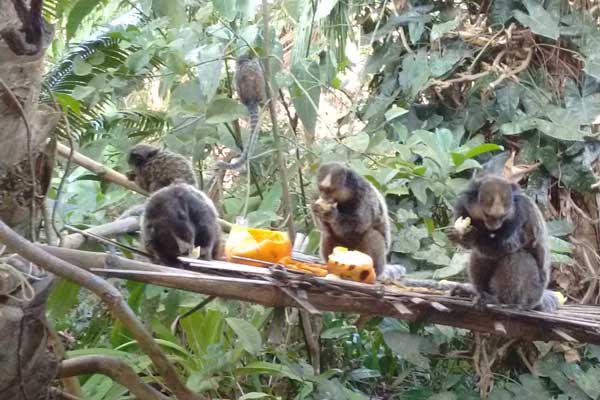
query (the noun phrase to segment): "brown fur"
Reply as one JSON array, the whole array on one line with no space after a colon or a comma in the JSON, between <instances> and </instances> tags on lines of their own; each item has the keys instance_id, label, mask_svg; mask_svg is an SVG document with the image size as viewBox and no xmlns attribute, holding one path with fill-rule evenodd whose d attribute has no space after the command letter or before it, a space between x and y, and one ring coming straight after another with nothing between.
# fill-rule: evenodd
<instances>
[{"instance_id":1,"label":"brown fur","mask_svg":"<svg viewBox=\"0 0 600 400\"><path fill-rule=\"evenodd\" d=\"M175 182L182 182L197 186L197 181L190 161L178 154L168 150L162 150L157 147L146 144L138 144L131 148L128 155L128 163L132 170L127 173L128 179L136 182L137 185L148 192L152 193Z\"/></svg>"},{"instance_id":2,"label":"brown fur","mask_svg":"<svg viewBox=\"0 0 600 400\"><path fill-rule=\"evenodd\" d=\"M335 246L341 246L361 251L371 256L373 260L377 276L381 276L386 265L386 256L391 246L390 224L385 201L375 187L354 171L338 163L325 163L320 166L317 176L318 188L321 199L326 202L335 205L326 211L315 202L312 206L313 213L321 229L321 255L326 261Z\"/></svg>"},{"instance_id":3,"label":"brown fur","mask_svg":"<svg viewBox=\"0 0 600 400\"><path fill-rule=\"evenodd\" d=\"M460 217L471 217L471 226L462 234L451 228L448 235L451 240L471 250L469 269L469 274L477 295L476 301L481 304L500 302L526 308L538 308L547 302L545 291L549 281L550 267L550 259L548 237L544 218L536 204L520 191L519 187L500 176L486 174L474 178L467 189L459 196L454 212L454 220Z\"/></svg>"},{"instance_id":4,"label":"brown fur","mask_svg":"<svg viewBox=\"0 0 600 400\"><path fill-rule=\"evenodd\" d=\"M222 234L218 219L218 215L213 203L204 193L187 184L181 183L171 185L156 192L149 199L142 216L141 225L142 241L147 252L151 254L156 261L175 267L182 267L177 257L182 256L188 256L195 247L201 247L201 258L208 260L221 258L222 244Z\"/></svg>"},{"instance_id":5,"label":"brown fur","mask_svg":"<svg viewBox=\"0 0 600 400\"><path fill-rule=\"evenodd\" d=\"M241 102L246 106L250 117L250 136L247 144L238 160L232 163L220 162L218 164L221 168L230 169L238 169L245 164L252 150L257 139L259 116L258 112L259 106L264 99L265 95L265 81L260 61L252 56L242 55L236 60L236 75L235 77L237 92Z\"/></svg>"}]
</instances>

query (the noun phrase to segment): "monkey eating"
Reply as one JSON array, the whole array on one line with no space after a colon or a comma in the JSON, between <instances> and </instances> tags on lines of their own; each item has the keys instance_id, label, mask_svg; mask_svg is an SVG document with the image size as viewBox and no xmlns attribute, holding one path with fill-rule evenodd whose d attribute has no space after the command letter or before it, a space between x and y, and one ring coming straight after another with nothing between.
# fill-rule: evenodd
<instances>
[{"instance_id":1,"label":"monkey eating","mask_svg":"<svg viewBox=\"0 0 600 400\"><path fill-rule=\"evenodd\" d=\"M241 55L236 61L236 70L235 79L237 92L241 102L247 108L250 118L250 134L248 143L244 148L240 158L234 162L230 163L219 161L218 166L225 169L239 169L247 160L258 137L259 107L265 96L265 81L261 65L259 60L250 55Z\"/></svg>"},{"instance_id":2,"label":"monkey eating","mask_svg":"<svg viewBox=\"0 0 600 400\"><path fill-rule=\"evenodd\" d=\"M127 174L129 180L133 181L144 190L152 193L175 182L183 182L197 187L197 181L191 163L186 158L181 155L168 150L162 150L155 146L147 144L137 144L130 149L128 155L128 163L131 169Z\"/></svg>"},{"instance_id":3,"label":"monkey eating","mask_svg":"<svg viewBox=\"0 0 600 400\"><path fill-rule=\"evenodd\" d=\"M448 237L452 241L471 251L469 263L469 276L475 292L475 301L479 306L501 303L524 309L536 309L550 312L555 310L558 304L558 299L551 291L546 290L550 276L550 256L547 229L543 215L535 203L520 190L519 186L498 175L484 174L473 178L464 192L460 194L454 208L455 226L449 229Z\"/></svg>"},{"instance_id":4,"label":"monkey eating","mask_svg":"<svg viewBox=\"0 0 600 400\"><path fill-rule=\"evenodd\" d=\"M201 191L186 183L176 183L157 191L151 196L147 203L141 218L141 238L146 251L157 261L173 267L183 267L178 257L183 256L193 256L207 260L217 259L221 258L222 246L222 234L216 209L212 201ZM200 257L197 257L197 248L200 248Z\"/></svg>"},{"instance_id":5,"label":"monkey eating","mask_svg":"<svg viewBox=\"0 0 600 400\"><path fill-rule=\"evenodd\" d=\"M313 214L321 230L321 236L320 249L322 258L326 261L335 247L340 246L366 253L372 258L377 278L391 277L398 274L403 275L405 271L403 267L386 265L386 257L391 245L390 223L387 211L387 206L381 193L369 182L353 170L335 162L321 164L317 173L317 182L319 197L312 205Z\"/></svg>"}]
</instances>

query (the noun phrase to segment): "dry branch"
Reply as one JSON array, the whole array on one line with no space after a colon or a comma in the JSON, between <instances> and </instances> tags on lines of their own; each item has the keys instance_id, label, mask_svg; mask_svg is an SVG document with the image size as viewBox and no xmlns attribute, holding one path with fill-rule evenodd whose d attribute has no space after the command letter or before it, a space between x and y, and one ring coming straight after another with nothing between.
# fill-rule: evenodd
<instances>
[{"instance_id":1,"label":"dry branch","mask_svg":"<svg viewBox=\"0 0 600 400\"><path fill-rule=\"evenodd\" d=\"M553 314L496 307L483 310L475 309L470 300L447 296L422 293L386 286L383 294L380 286L343 281L331 281L315 278L308 281L290 281L290 287L302 285L307 295L306 300L319 310L387 316L407 320L442 324L477 331L530 340L564 340L564 333L582 342L600 344L600 316L589 315L596 308L577 306L563 306L557 314ZM91 269L103 269L107 275L214 296L260 304L273 307L298 307L297 302L286 294L277 283L267 281L259 276L249 279L250 273L228 277L182 270L126 259L117 256L45 246L46 251L70 262L79 264ZM364 288L362 292L356 291L358 287ZM499 333L499 322L503 328Z\"/></svg>"},{"instance_id":2,"label":"dry branch","mask_svg":"<svg viewBox=\"0 0 600 400\"><path fill-rule=\"evenodd\" d=\"M0 243L3 243L26 259L50 272L63 278L74 282L91 291L103 300L115 318L121 321L137 341L140 347L150 358L167 385L180 400L199 400L198 396L191 392L180 380L173 366L152 337L146 330L119 291L111 285L99 277L74 265L52 255L44 250L39 246L28 241L21 237L8 227L4 222L0 221Z\"/></svg>"},{"instance_id":3,"label":"dry branch","mask_svg":"<svg viewBox=\"0 0 600 400\"><path fill-rule=\"evenodd\" d=\"M95 161L74 150L72 160L74 163L95 173L102 179L115 184L119 185L148 197L148 193L131 181L124 175ZM63 157L69 158L71 151L69 147L60 143L57 143L57 153ZM221 219L218 220L223 230L227 232L231 229L231 223ZM73 237L71 240L77 244L82 239ZM82 242L78 244L81 246Z\"/></svg>"},{"instance_id":4,"label":"dry branch","mask_svg":"<svg viewBox=\"0 0 600 400\"><path fill-rule=\"evenodd\" d=\"M106 375L129 390L134 395L141 400L168 400L169 398L165 396L141 380L131 366L121 359L108 356L97 355L93 356L83 356L63 361L59 369L59 377L64 378L73 377L82 375L101 374Z\"/></svg>"},{"instance_id":5,"label":"dry branch","mask_svg":"<svg viewBox=\"0 0 600 400\"><path fill-rule=\"evenodd\" d=\"M272 125L273 143L276 150L276 156L278 167L278 171L283 192L282 201L285 206L286 222L290 239L293 243L295 239L295 230L293 216L293 207L292 198L289 189L287 174L287 169L281 147L278 129L277 114L276 110L277 98L273 93L270 83L272 77L271 73L270 44L267 42L264 47L264 56L266 60L264 64L265 92L268 103ZM270 17L268 1L262 0L263 24L263 34L267 41L269 40L270 22Z\"/></svg>"},{"instance_id":6,"label":"dry branch","mask_svg":"<svg viewBox=\"0 0 600 400\"><path fill-rule=\"evenodd\" d=\"M133 216L111 222L106 224L93 227L85 230L85 232L109 238L117 235L139 230L140 226L138 217ZM80 233L74 233L64 236L62 244L63 247L76 249L81 247L86 242L86 236Z\"/></svg>"},{"instance_id":7,"label":"dry branch","mask_svg":"<svg viewBox=\"0 0 600 400\"><path fill-rule=\"evenodd\" d=\"M98 175L102 179L119 185L146 196L149 194L133 182L128 179L125 175L105 166L74 150L73 154L72 161L78 165L91 171ZM57 142L57 151L60 156L67 158L70 156L71 150L68 146Z\"/></svg>"}]
</instances>

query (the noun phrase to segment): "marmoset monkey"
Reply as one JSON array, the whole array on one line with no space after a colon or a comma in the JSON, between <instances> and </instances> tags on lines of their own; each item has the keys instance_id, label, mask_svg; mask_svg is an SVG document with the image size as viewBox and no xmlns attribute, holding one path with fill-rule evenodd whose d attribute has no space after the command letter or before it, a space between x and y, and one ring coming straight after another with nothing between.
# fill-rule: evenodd
<instances>
[{"instance_id":1,"label":"marmoset monkey","mask_svg":"<svg viewBox=\"0 0 600 400\"><path fill-rule=\"evenodd\" d=\"M454 209L454 219L458 221L455 227L450 229L448 235L451 240L472 251L470 256L469 273L476 295L476 302L481 305L499 303L514 305L526 309L540 309L544 311L553 311L559 302L554 294L546 289L549 281L550 269L550 259L548 237L545 221L541 212L535 203L520 191L519 186L498 175L484 174L473 178L466 190L460 194Z\"/></svg>"},{"instance_id":2,"label":"marmoset monkey","mask_svg":"<svg viewBox=\"0 0 600 400\"><path fill-rule=\"evenodd\" d=\"M241 102L246 106L250 117L250 134L248 143L244 148L240 157L237 161L230 163L219 161L217 166L227 169L239 169L247 160L252 151L258 137L259 113L259 106L265 96L265 81L261 65L259 60L250 55L241 55L236 62L236 71L235 78L237 91Z\"/></svg>"},{"instance_id":3,"label":"marmoset monkey","mask_svg":"<svg viewBox=\"0 0 600 400\"><path fill-rule=\"evenodd\" d=\"M190 161L181 155L168 150L162 150L152 145L146 144L139 144L134 146L129 150L128 159L128 163L132 170L127 173L128 179L135 182L138 186L150 193L154 192L175 182L182 182L197 186L197 181Z\"/></svg>"},{"instance_id":4,"label":"marmoset monkey","mask_svg":"<svg viewBox=\"0 0 600 400\"><path fill-rule=\"evenodd\" d=\"M319 168L317 174L318 191L320 196L312 206L314 216L320 226L321 234L320 252L325 262L335 246L342 246L368 254L373 260L376 274L378 279L396 274L403 275L405 271L402 266L386 266L386 257L391 245L390 223L384 198L374 186L353 170L335 162L323 163Z\"/></svg>"},{"instance_id":5,"label":"marmoset monkey","mask_svg":"<svg viewBox=\"0 0 600 400\"><path fill-rule=\"evenodd\" d=\"M152 194L146 205L141 221L141 239L146 250L157 261L173 267L181 267L182 263L178 260L179 256L192 256L195 249L200 248L200 258L207 260L220 259L222 249L221 242L222 234L216 209L212 201L202 192L187 183L176 183L161 189Z\"/></svg>"}]
</instances>

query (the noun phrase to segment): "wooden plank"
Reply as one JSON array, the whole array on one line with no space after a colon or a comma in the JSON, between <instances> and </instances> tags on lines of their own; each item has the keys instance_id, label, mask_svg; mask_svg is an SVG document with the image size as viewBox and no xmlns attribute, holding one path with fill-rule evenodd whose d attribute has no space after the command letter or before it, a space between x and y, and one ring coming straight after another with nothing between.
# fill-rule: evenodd
<instances>
[{"instance_id":1,"label":"wooden plank","mask_svg":"<svg viewBox=\"0 0 600 400\"><path fill-rule=\"evenodd\" d=\"M430 295L412 292L403 294L386 295L382 297L363 294L359 297L351 294L353 289L346 292L313 285L306 293L308 302L321 311L329 311L373 315L387 316L425 323L433 323L529 340L562 340L585 342L600 345L600 325L597 320L590 320L532 311L525 312L505 307L492 307L482 310L474 308L470 300L439 295ZM298 303L287 295L273 282L269 282L263 279L231 278L197 272L185 271L104 254L62 249L43 245L44 249L57 256L87 269L94 269L103 274L111 273L127 279L209 295L261 304L272 307L299 307ZM395 303L408 303L416 304L410 308L411 313L400 313ZM425 303L438 302L451 311L444 312ZM503 328L499 328L496 321L501 321ZM146 272L160 272L153 275ZM119 272L106 272L113 270Z\"/></svg>"}]
</instances>

